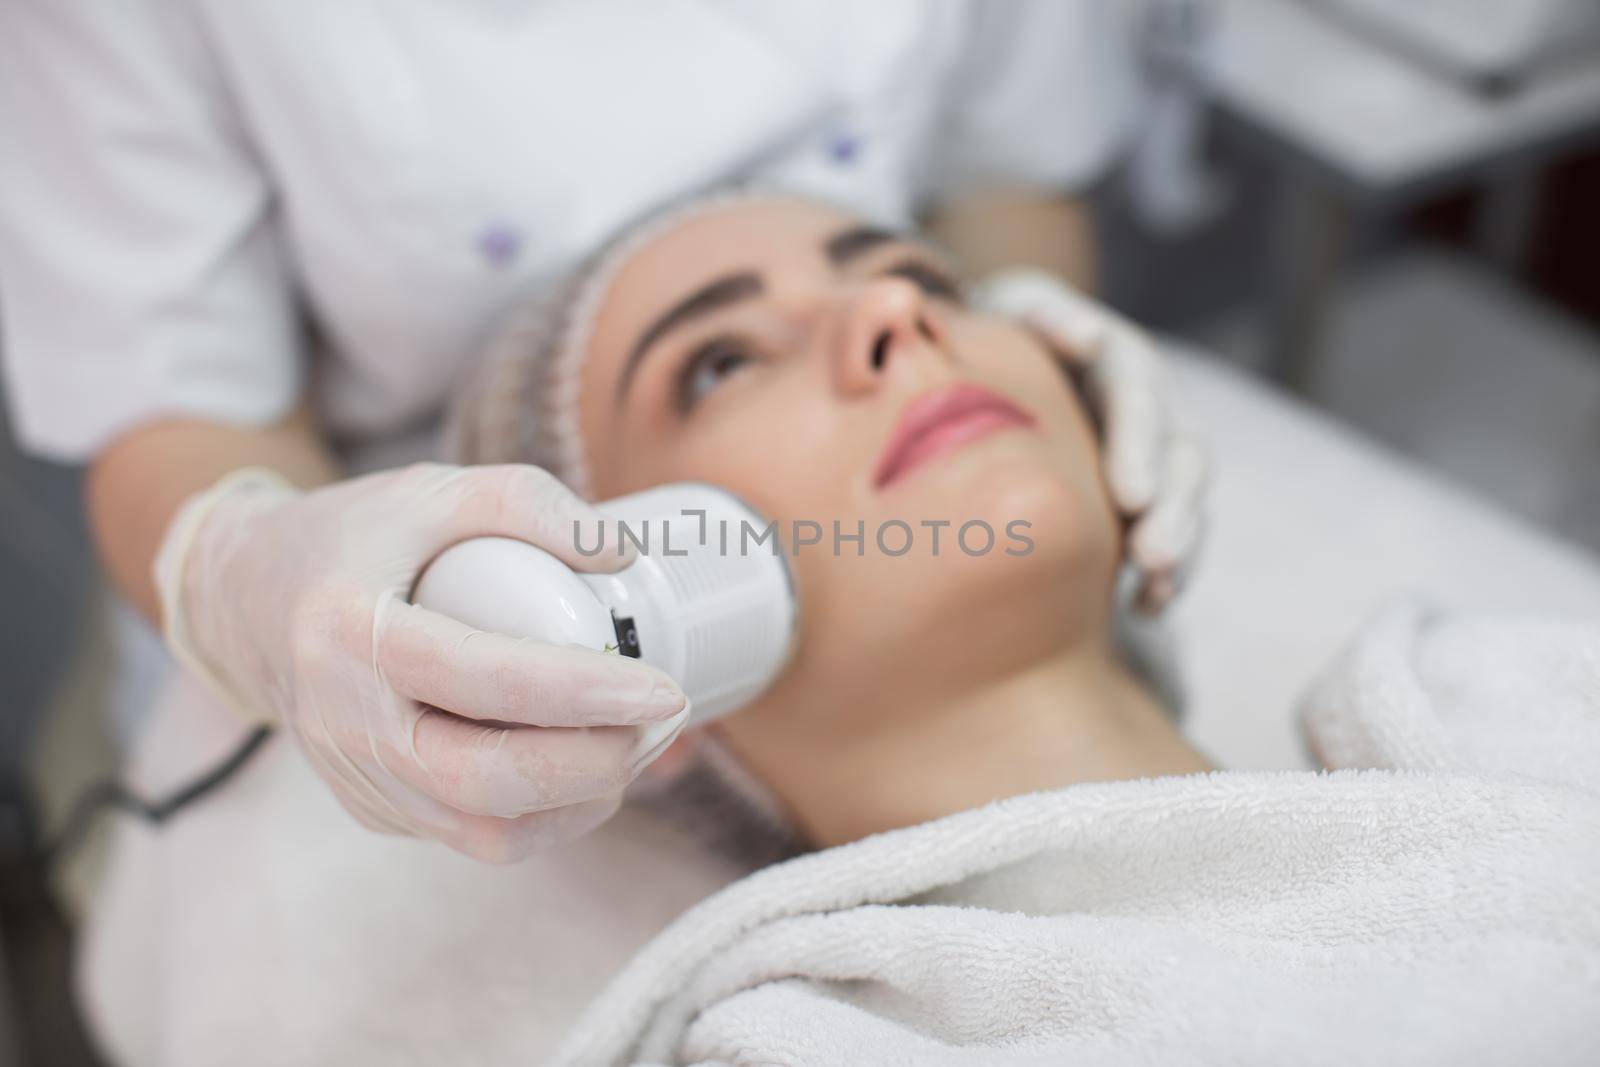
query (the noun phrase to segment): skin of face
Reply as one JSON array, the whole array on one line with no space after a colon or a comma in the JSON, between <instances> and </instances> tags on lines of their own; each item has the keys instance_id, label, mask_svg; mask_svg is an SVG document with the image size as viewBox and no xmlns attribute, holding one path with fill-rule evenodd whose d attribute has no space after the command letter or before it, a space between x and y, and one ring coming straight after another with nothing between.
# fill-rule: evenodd
<instances>
[{"instance_id":1,"label":"skin of face","mask_svg":"<svg viewBox=\"0 0 1600 1067\"><path fill-rule=\"evenodd\" d=\"M1093 428L1057 357L1030 331L919 284L907 262L951 274L936 252L908 240L879 243L837 264L824 251L830 238L861 224L847 214L806 202L775 200L734 205L693 217L635 253L615 277L597 312L580 388L580 422L597 500L673 481L700 480L728 488L788 532L796 519L820 523L824 540L791 556L800 607L799 639L793 658L773 691L725 722L740 746L779 746L794 729L830 731L845 743L853 732L891 727L862 709L915 707L918 692L944 699L1069 645L1106 642L1120 531L1101 478ZM1033 426L1005 428L936 456L884 487L874 484L879 460L908 403L960 382L976 384L1009 399L1033 417ZM760 291L667 329L642 353L622 396L618 384L641 335L671 306L718 278L751 271L760 277ZM991 550L970 556L957 544L957 529L972 519L986 523L996 536ZM911 549L898 557L881 552L874 534L893 519L912 528ZM832 522L848 534L864 523L867 544L833 549ZM889 549L901 549L906 532L896 527L885 534ZM974 526L966 544L978 550L988 538ZM927 521L942 521L936 554Z\"/></svg>"}]
</instances>

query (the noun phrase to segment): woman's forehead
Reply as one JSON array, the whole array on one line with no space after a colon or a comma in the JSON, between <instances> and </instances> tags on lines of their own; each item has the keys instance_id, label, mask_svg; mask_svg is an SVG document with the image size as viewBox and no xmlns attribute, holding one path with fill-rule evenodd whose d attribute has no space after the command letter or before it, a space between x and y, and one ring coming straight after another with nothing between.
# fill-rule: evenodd
<instances>
[{"instance_id":1,"label":"woman's forehead","mask_svg":"<svg viewBox=\"0 0 1600 1067\"><path fill-rule=\"evenodd\" d=\"M855 217L839 209L802 200L774 198L735 203L698 212L637 248L617 271L597 309L588 359L589 373L609 380L620 374L625 351L651 319L662 310L713 279L745 272L767 275L791 270L826 272L828 237L860 223Z\"/></svg>"},{"instance_id":2,"label":"woman's forehead","mask_svg":"<svg viewBox=\"0 0 1600 1067\"><path fill-rule=\"evenodd\" d=\"M825 263L824 245L829 236L857 222L853 216L830 206L793 199L773 198L732 204L695 214L640 248L620 270L612 287L613 293L634 288L683 288L721 271L770 268L788 263L798 266Z\"/></svg>"}]
</instances>

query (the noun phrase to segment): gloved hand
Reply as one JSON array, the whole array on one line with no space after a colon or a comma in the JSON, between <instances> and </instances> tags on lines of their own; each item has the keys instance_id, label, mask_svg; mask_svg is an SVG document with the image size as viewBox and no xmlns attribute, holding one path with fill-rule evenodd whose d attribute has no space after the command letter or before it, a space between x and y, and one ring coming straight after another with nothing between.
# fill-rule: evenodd
<instances>
[{"instance_id":1,"label":"gloved hand","mask_svg":"<svg viewBox=\"0 0 1600 1067\"><path fill-rule=\"evenodd\" d=\"M1202 449L1173 425L1161 355L1152 341L1138 328L1049 273L1028 268L999 272L974 286L968 297L976 308L1013 318L1034 330L1068 363L1082 370L1105 430L1105 476L1115 504L1128 520L1127 557L1140 574L1136 603L1143 611L1157 612L1177 593L1201 538L1207 465Z\"/></svg>"},{"instance_id":2,"label":"gloved hand","mask_svg":"<svg viewBox=\"0 0 1600 1067\"><path fill-rule=\"evenodd\" d=\"M598 514L549 474L532 466L457 467L423 464L301 492L266 470L239 471L188 502L170 526L155 565L167 639L177 656L254 717L283 725L350 813L373 830L433 837L468 855L491 861L515 860L548 843L583 834L614 814L628 781L668 745L687 720L686 697L671 678L637 660L479 631L407 601L415 579L440 551L471 536L502 535L533 542L577 569L613 569L632 560L609 552L586 558L575 551L574 522L584 524L583 544L594 544Z\"/></svg>"}]
</instances>

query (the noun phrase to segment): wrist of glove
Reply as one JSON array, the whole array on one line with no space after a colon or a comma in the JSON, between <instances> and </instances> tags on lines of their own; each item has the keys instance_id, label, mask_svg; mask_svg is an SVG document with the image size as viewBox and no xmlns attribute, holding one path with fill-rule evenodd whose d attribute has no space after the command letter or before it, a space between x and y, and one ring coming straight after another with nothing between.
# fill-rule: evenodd
<instances>
[{"instance_id":1,"label":"wrist of glove","mask_svg":"<svg viewBox=\"0 0 1600 1067\"><path fill-rule=\"evenodd\" d=\"M167 643L179 660L249 718L282 725L348 811L373 830L433 837L480 859L509 860L591 829L616 811L624 787L678 735L689 715L684 695L670 677L639 661L575 647L556 647L477 630L408 601L420 571L445 547L475 536L509 536L538 545L577 569L615 568L631 562L628 556L585 557L576 551L578 527L592 545L600 515L544 471L523 465L464 468L426 464L300 492L267 471L239 471L187 502L170 525L154 565Z\"/></svg>"},{"instance_id":2,"label":"wrist of glove","mask_svg":"<svg viewBox=\"0 0 1600 1067\"><path fill-rule=\"evenodd\" d=\"M194 639L193 612L189 609L186 584L187 562L201 529L218 509L264 510L301 495L285 478L270 469L255 467L233 471L206 490L186 500L171 522L154 561L154 574L161 612L161 625L164 641L174 656L191 674L205 682L222 701L248 721L275 725L277 718L264 692L241 689L209 661Z\"/></svg>"},{"instance_id":3,"label":"wrist of glove","mask_svg":"<svg viewBox=\"0 0 1600 1067\"><path fill-rule=\"evenodd\" d=\"M1035 332L1067 364L1081 372L1104 435L1103 467L1112 501L1128 522L1123 557L1137 574L1135 605L1147 612L1157 612L1175 596L1186 577L1200 544L1208 463L1197 441L1177 427L1160 349L1142 330L1051 274L1019 268L991 275L969 289L969 300L976 308L1014 319Z\"/></svg>"}]
</instances>

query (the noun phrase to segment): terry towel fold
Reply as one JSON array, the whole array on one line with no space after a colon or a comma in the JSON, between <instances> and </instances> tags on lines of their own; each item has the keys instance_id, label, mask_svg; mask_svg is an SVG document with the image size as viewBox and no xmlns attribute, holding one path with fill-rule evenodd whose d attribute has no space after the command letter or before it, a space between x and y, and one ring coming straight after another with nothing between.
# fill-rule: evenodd
<instances>
[{"instance_id":1,"label":"terry towel fold","mask_svg":"<svg viewBox=\"0 0 1600 1067\"><path fill-rule=\"evenodd\" d=\"M1079 786L1027 796L796 859L748 876L694 908L643 949L571 1029L557 1064L1180 1064L1596 1064L1600 1051L1600 627L1517 619L1441 619L1408 605L1379 618L1314 689L1303 709L1310 738L1328 773L1227 773Z\"/></svg>"}]
</instances>

